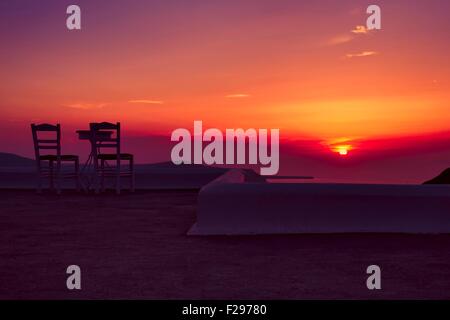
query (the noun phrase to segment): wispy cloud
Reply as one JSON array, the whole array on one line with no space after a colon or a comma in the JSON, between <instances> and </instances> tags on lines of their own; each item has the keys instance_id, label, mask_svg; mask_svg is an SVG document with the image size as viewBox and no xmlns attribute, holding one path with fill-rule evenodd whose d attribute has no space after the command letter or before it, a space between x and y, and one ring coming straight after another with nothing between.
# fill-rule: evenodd
<instances>
[{"instance_id":1,"label":"wispy cloud","mask_svg":"<svg viewBox=\"0 0 450 320\"><path fill-rule=\"evenodd\" d=\"M361 57L366 57L376 55L379 53L375 51L362 51L364 52L356 53L346 54L347 59L348 58Z\"/></svg>"},{"instance_id":2,"label":"wispy cloud","mask_svg":"<svg viewBox=\"0 0 450 320\"><path fill-rule=\"evenodd\" d=\"M246 98L251 96L248 94L238 93L240 94L231 94L224 96L227 98Z\"/></svg>"},{"instance_id":3,"label":"wispy cloud","mask_svg":"<svg viewBox=\"0 0 450 320\"><path fill-rule=\"evenodd\" d=\"M336 35L329 39L326 44L329 45L333 46L334 45L338 45L349 42L356 39L360 36L366 35L369 34L370 30L368 30L365 26L361 25L357 25L354 29L350 30L351 33L345 33Z\"/></svg>"},{"instance_id":4,"label":"wispy cloud","mask_svg":"<svg viewBox=\"0 0 450 320\"><path fill-rule=\"evenodd\" d=\"M108 103L75 103L71 104L66 104L62 106L74 109L80 109L84 110L95 109L100 109L108 105Z\"/></svg>"},{"instance_id":5,"label":"wispy cloud","mask_svg":"<svg viewBox=\"0 0 450 320\"><path fill-rule=\"evenodd\" d=\"M139 99L138 99L136 100L129 100L128 103L135 104L155 104L160 105L164 103L164 101L158 100Z\"/></svg>"},{"instance_id":6,"label":"wispy cloud","mask_svg":"<svg viewBox=\"0 0 450 320\"><path fill-rule=\"evenodd\" d=\"M352 33L357 34L365 34L369 33L369 31L365 26L361 25L357 25L353 30L351 30Z\"/></svg>"},{"instance_id":7,"label":"wispy cloud","mask_svg":"<svg viewBox=\"0 0 450 320\"><path fill-rule=\"evenodd\" d=\"M337 45L349 42L353 40L354 38L354 36L346 34L342 34L333 37L330 39L329 40L327 44L330 45Z\"/></svg>"}]
</instances>

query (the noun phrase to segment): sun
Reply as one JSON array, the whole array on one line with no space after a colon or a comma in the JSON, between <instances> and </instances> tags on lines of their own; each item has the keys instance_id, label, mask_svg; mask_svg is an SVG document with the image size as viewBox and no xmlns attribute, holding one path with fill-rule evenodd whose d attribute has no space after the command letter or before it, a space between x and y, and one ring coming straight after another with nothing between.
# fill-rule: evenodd
<instances>
[{"instance_id":1,"label":"sun","mask_svg":"<svg viewBox=\"0 0 450 320\"><path fill-rule=\"evenodd\" d=\"M336 145L335 147L334 145L333 151L338 153L341 156L347 156L352 147L350 146L352 145Z\"/></svg>"},{"instance_id":2,"label":"sun","mask_svg":"<svg viewBox=\"0 0 450 320\"><path fill-rule=\"evenodd\" d=\"M354 138L344 137L340 138L333 139L322 141L322 145L326 146L327 149L332 152L342 157L347 157L350 153L350 151L354 150L356 147L354 142Z\"/></svg>"}]
</instances>

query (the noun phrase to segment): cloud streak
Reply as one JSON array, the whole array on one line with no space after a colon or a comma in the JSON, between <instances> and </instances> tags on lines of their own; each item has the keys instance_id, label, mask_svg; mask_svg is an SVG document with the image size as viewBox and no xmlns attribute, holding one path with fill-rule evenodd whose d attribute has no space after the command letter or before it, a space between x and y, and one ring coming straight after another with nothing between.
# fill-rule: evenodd
<instances>
[{"instance_id":1,"label":"cloud streak","mask_svg":"<svg viewBox=\"0 0 450 320\"><path fill-rule=\"evenodd\" d=\"M136 100L129 100L128 103L133 104L145 104L160 105L164 103L163 101L159 100L154 100L142 99L138 99Z\"/></svg>"},{"instance_id":2,"label":"cloud streak","mask_svg":"<svg viewBox=\"0 0 450 320\"><path fill-rule=\"evenodd\" d=\"M353 30L351 30L352 33L357 34L365 34L369 33L369 31L365 26L361 25L357 25Z\"/></svg>"},{"instance_id":3,"label":"cloud streak","mask_svg":"<svg viewBox=\"0 0 450 320\"><path fill-rule=\"evenodd\" d=\"M224 96L227 98L247 98L251 96L248 94L238 93L240 94L231 94Z\"/></svg>"},{"instance_id":4,"label":"cloud streak","mask_svg":"<svg viewBox=\"0 0 450 320\"><path fill-rule=\"evenodd\" d=\"M67 104L62 106L67 107L69 107L67 108L86 110L95 109L100 109L108 105L108 103L101 103L97 104L93 103L75 103L71 104Z\"/></svg>"},{"instance_id":5,"label":"cloud streak","mask_svg":"<svg viewBox=\"0 0 450 320\"><path fill-rule=\"evenodd\" d=\"M378 52L374 51L362 51L364 52L356 53L352 53L346 54L346 58L364 57L373 56L378 54Z\"/></svg>"},{"instance_id":6,"label":"cloud streak","mask_svg":"<svg viewBox=\"0 0 450 320\"><path fill-rule=\"evenodd\" d=\"M328 45L337 45L345 43L352 41L355 37L351 35L345 34L341 34L343 35L338 35L332 38L328 41Z\"/></svg>"},{"instance_id":7,"label":"cloud streak","mask_svg":"<svg viewBox=\"0 0 450 320\"><path fill-rule=\"evenodd\" d=\"M368 30L365 26L361 25L357 25L354 29L350 30L351 34L339 34L335 36L328 40L327 44L332 46L333 45L338 45L350 42L356 39L361 36L369 34L370 30Z\"/></svg>"}]
</instances>

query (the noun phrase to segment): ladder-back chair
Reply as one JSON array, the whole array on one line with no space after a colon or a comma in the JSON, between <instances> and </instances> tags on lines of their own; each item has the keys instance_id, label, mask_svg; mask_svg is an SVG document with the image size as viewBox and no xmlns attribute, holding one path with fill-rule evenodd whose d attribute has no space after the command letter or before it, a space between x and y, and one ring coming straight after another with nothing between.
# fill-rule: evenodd
<instances>
[{"instance_id":1,"label":"ladder-back chair","mask_svg":"<svg viewBox=\"0 0 450 320\"><path fill-rule=\"evenodd\" d=\"M135 187L134 164L134 155L127 153L121 153L121 130L120 123L113 123L103 122L101 123L91 123L90 128L92 139L93 155L95 175L95 192L99 193L100 188L103 192L105 188L104 182L106 177L114 177L116 193L120 195L121 189L121 177L125 177L129 178L130 184L130 191L134 192ZM112 131L112 135L105 135L100 133L103 131ZM128 168L122 166L123 161L128 161ZM104 149L113 150L110 152L103 152ZM99 185L99 178L100 180L100 187Z\"/></svg>"},{"instance_id":2,"label":"ladder-back chair","mask_svg":"<svg viewBox=\"0 0 450 320\"><path fill-rule=\"evenodd\" d=\"M42 186L44 178L48 178L50 189L55 189L55 179L56 181L56 190L58 194L61 192L61 179L74 177L77 191L80 191L79 158L75 155L65 155L61 154L61 128L60 124L55 125L47 124L31 124L35 155L37 174L37 190L39 194L42 190ZM62 162L74 162L74 171L67 173L62 171ZM48 167L44 165L48 163Z\"/></svg>"}]
</instances>

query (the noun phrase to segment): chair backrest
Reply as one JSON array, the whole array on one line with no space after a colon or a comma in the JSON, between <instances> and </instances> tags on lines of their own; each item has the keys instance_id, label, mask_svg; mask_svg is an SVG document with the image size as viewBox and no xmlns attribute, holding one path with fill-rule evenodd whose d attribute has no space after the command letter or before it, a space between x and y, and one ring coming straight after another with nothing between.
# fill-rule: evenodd
<instances>
[{"instance_id":1,"label":"chair backrest","mask_svg":"<svg viewBox=\"0 0 450 320\"><path fill-rule=\"evenodd\" d=\"M36 159L38 162L40 155L40 150L48 150L53 150L57 157L60 157L61 153L61 129L60 124L53 125L49 124L31 124L32 133ZM45 134L45 138L41 138L43 134ZM49 153L48 151L45 152Z\"/></svg>"},{"instance_id":2,"label":"chair backrest","mask_svg":"<svg viewBox=\"0 0 450 320\"><path fill-rule=\"evenodd\" d=\"M103 122L99 123L90 123L90 127L92 142L93 147L96 154L101 154L101 148L111 148L115 149L115 154L120 154L120 122L115 123Z\"/></svg>"}]
</instances>

